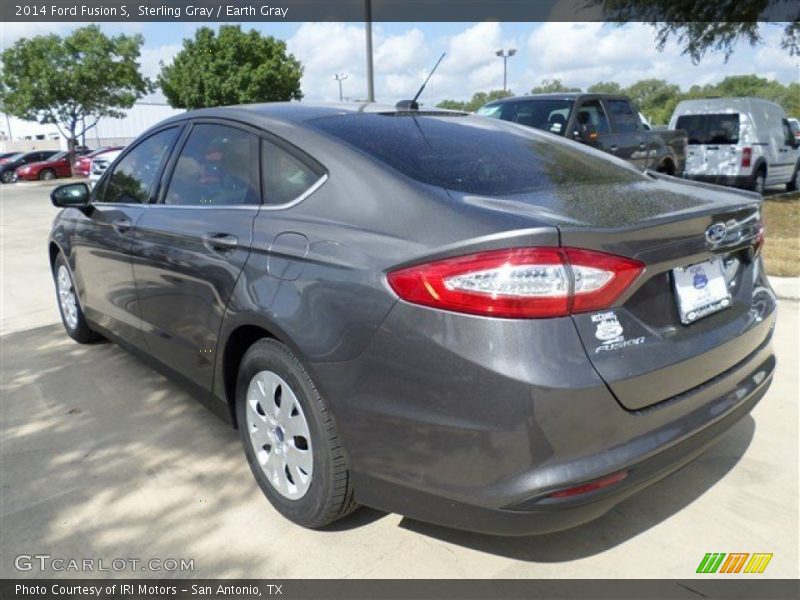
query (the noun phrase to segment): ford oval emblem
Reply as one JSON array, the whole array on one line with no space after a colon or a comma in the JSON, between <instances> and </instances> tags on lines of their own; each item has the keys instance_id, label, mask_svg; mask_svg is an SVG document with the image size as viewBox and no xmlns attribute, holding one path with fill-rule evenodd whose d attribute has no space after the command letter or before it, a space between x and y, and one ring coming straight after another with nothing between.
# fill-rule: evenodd
<instances>
[{"instance_id":1,"label":"ford oval emblem","mask_svg":"<svg viewBox=\"0 0 800 600\"><path fill-rule=\"evenodd\" d=\"M727 227L725 223L719 222L712 225L706 230L705 235L706 240L711 244L714 245L718 244L725 239L727 231Z\"/></svg>"}]
</instances>

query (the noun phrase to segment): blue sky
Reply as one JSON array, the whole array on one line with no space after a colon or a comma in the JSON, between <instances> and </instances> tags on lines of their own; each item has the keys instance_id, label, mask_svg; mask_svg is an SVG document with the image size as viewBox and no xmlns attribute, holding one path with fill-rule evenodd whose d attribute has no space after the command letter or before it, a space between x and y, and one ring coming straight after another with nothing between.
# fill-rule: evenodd
<instances>
[{"instance_id":1,"label":"blue sky","mask_svg":"<svg viewBox=\"0 0 800 600\"><path fill-rule=\"evenodd\" d=\"M683 86L715 82L728 75L754 73L786 83L800 79L800 61L779 48L780 26L762 25L764 44L754 47L742 42L727 64L720 55L710 54L698 65L693 65L674 43L669 43L662 53L657 50L653 28L640 23L619 27L598 23L378 23L374 25L376 96L379 101L392 102L414 94L441 52L449 53L422 98L428 105L444 98L467 99L474 91L502 88L502 61L493 54L499 48L515 47L518 54L509 60L509 89L522 94L545 79L559 78L566 83L584 88L592 82L613 80L625 85L642 78L662 78ZM306 100L329 101L338 99L338 88L332 74L347 73L344 95L354 100L366 96L363 24L357 23L246 23L245 28L254 28L286 41L290 51L306 65L302 86ZM100 24L108 32L142 33L145 39L141 63L146 75L155 76L160 60L168 62L180 48L181 41L201 25L218 26L214 23L170 23ZM0 24L0 44L7 45L22 36L51 32L64 33L78 25L62 23Z\"/></svg>"}]
</instances>

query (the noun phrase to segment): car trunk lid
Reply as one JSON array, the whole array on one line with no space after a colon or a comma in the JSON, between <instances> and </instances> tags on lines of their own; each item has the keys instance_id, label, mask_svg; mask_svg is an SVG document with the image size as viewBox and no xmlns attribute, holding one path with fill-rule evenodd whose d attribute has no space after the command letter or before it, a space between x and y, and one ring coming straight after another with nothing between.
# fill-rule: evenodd
<instances>
[{"instance_id":1,"label":"car trunk lid","mask_svg":"<svg viewBox=\"0 0 800 600\"><path fill-rule=\"evenodd\" d=\"M757 240L761 233L760 201L754 194L730 192L713 186L691 183L679 185L655 175L648 181L625 185L568 187L534 197L481 201L497 210L511 210L510 202L520 210L559 227L561 245L600 251L636 259L646 264L644 273L609 310L573 315L574 323L592 364L625 409L638 410L691 390L738 363L759 347L769 332L770 323L765 318L774 303L771 292L762 284L755 252ZM710 261L718 261L729 296L728 307L685 324L679 315L674 270ZM725 225L725 235L710 243L705 233L719 222Z\"/></svg>"}]
</instances>

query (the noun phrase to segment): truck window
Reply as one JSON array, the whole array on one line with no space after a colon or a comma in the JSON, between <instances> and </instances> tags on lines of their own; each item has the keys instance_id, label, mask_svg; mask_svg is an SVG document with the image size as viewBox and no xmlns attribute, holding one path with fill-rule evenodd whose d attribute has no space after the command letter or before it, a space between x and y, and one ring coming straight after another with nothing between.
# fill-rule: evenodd
<instances>
[{"instance_id":1,"label":"truck window","mask_svg":"<svg viewBox=\"0 0 800 600\"><path fill-rule=\"evenodd\" d=\"M617 132L624 133L631 133L638 132L639 128L639 117L633 110L629 102L623 99L610 99L605 101L610 111Z\"/></svg>"},{"instance_id":2,"label":"truck window","mask_svg":"<svg viewBox=\"0 0 800 600\"><path fill-rule=\"evenodd\" d=\"M607 117L601 103L598 99L584 101L577 111L577 121L578 125L591 125L599 135L610 133L610 129Z\"/></svg>"},{"instance_id":3,"label":"truck window","mask_svg":"<svg viewBox=\"0 0 800 600\"><path fill-rule=\"evenodd\" d=\"M478 115L509 121L528 126L560 135L564 135L565 129L572 109L573 101L566 99L555 99L544 98L540 99L524 99L517 101L507 101L486 105L477 111Z\"/></svg>"},{"instance_id":4,"label":"truck window","mask_svg":"<svg viewBox=\"0 0 800 600\"><path fill-rule=\"evenodd\" d=\"M794 133L790 124L789 121L784 119L782 123L783 127L784 136L785 140L784 139L784 144L788 146L792 146L795 142L795 138Z\"/></svg>"},{"instance_id":5,"label":"truck window","mask_svg":"<svg viewBox=\"0 0 800 600\"><path fill-rule=\"evenodd\" d=\"M738 113L723 113L721 114L707 114L685 115L678 117L675 128L687 131L688 145L718 144L733 145L738 144L739 138L740 117Z\"/></svg>"}]
</instances>

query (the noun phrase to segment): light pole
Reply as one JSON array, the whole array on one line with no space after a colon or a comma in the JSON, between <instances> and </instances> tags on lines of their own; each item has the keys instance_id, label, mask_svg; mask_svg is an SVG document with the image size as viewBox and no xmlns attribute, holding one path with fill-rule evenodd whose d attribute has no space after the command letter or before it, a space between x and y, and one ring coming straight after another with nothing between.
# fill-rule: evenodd
<instances>
[{"instance_id":1,"label":"light pole","mask_svg":"<svg viewBox=\"0 0 800 600\"><path fill-rule=\"evenodd\" d=\"M339 101L342 102L343 100L342 81L347 79L348 75L345 73L337 73L332 77L338 82L339 90Z\"/></svg>"},{"instance_id":2,"label":"light pole","mask_svg":"<svg viewBox=\"0 0 800 600\"><path fill-rule=\"evenodd\" d=\"M375 102L373 63L372 21L371 0L365 0L365 22L366 44L367 76L367 102Z\"/></svg>"},{"instance_id":3,"label":"light pole","mask_svg":"<svg viewBox=\"0 0 800 600\"><path fill-rule=\"evenodd\" d=\"M496 56L503 58L504 69L503 76L503 91L506 92L507 90L507 59L515 55L517 49L511 48L507 52L503 49L496 51Z\"/></svg>"}]
</instances>

